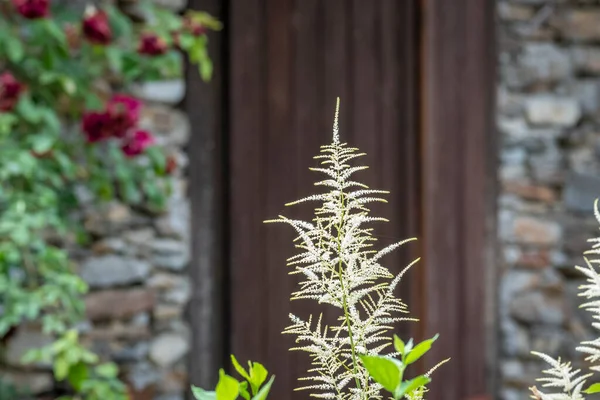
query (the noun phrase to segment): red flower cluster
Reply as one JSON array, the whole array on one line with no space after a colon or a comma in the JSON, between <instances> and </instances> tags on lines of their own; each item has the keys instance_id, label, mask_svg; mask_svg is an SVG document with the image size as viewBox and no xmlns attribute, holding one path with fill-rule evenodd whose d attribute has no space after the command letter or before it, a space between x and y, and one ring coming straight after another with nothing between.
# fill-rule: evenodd
<instances>
[{"instance_id":1,"label":"red flower cluster","mask_svg":"<svg viewBox=\"0 0 600 400\"><path fill-rule=\"evenodd\" d=\"M24 85L18 81L9 71L4 73L0 74L0 111L7 112L11 111L17 103L23 90L24 90Z\"/></svg>"},{"instance_id":2,"label":"red flower cluster","mask_svg":"<svg viewBox=\"0 0 600 400\"><path fill-rule=\"evenodd\" d=\"M122 146L122 150L125 155L129 157L134 157L144 152L145 149L155 143L154 137L148 132L143 130L137 130L127 137Z\"/></svg>"},{"instance_id":3,"label":"red flower cluster","mask_svg":"<svg viewBox=\"0 0 600 400\"><path fill-rule=\"evenodd\" d=\"M86 9L82 23L82 30L85 37L92 43L102 45L106 45L110 43L112 39L112 32L107 14L103 10L99 10L92 6L91 6Z\"/></svg>"},{"instance_id":4,"label":"red flower cluster","mask_svg":"<svg viewBox=\"0 0 600 400\"><path fill-rule=\"evenodd\" d=\"M17 10L19 14L28 19L37 19L47 17L49 13L49 0L12 0L13 4Z\"/></svg>"},{"instance_id":5,"label":"red flower cluster","mask_svg":"<svg viewBox=\"0 0 600 400\"><path fill-rule=\"evenodd\" d=\"M140 54L154 56L161 55L167 52L168 46L165 40L158 36L152 33L143 33L140 38L140 42L139 44L138 51Z\"/></svg>"},{"instance_id":6,"label":"red flower cluster","mask_svg":"<svg viewBox=\"0 0 600 400\"><path fill-rule=\"evenodd\" d=\"M104 111L99 112L95 111L86 113L83 117L82 124L82 129L90 143L98 142L110 138L118 138L123 140L122 150L128 156L133 156L141 154L154 140L150 133L140 130L134 130L139 120L142 104L139 100L129 96L120 94L112 97L108 103Z\"/></svg>"}]
</instances>

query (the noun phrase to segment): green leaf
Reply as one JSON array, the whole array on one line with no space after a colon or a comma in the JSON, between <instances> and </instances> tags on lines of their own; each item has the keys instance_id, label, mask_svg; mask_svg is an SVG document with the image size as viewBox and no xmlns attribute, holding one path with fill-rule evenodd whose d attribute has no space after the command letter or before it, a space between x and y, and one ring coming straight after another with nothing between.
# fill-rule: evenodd
<instances>
[{"instance_id":1,"label":"green leaf","mask_svg":"<svg viewBox=\"0 0 600 400\"><path fill-rule=\"evenodd\" d=\"M408 365L415 362L420 358L428 351L429 351L432 345L437 339L440 336L436 334L432 339L425 340L417 345L408 353L404 359L404 364Z\"/></svg>"},{"instance_id":2,"label":"green leaf","mask_svg":"<svg viewBox=\"0 0 600 400\"><path fill-rule=\"evenodd\" d=\"M120 72L123 68L123 58L122 53L120 49L116 47L111 46L106 48L106 56L108 60L110 66L114 71Z\"/></svg>"},{"instance_id":3,"label":"green leaf","mask_svg":"<svg viewBox=\"0 0 600 400\"><path fill-rule=\"evenodd\" d=\"M212 391L207 391L198 387L193 386L191 387L192 393L197 400L217 400L217 397L216 392Z\"/></svg>"},{"instance_id":4,"label":"green leaf","mask_svg":"<svg viewBox=\"0 0 600 400\"><path fill-rule=\"evenodd\" d=\"M30 96L26 94L22 96L20 100L17 104L16 109L17 113L21 115L25 121L36 124L36 123L40 122L41 115L35 104L33 102Z\"/></svg>"},{"instance_id":5,"label":"green leaf","mask_svg":"<svg viewBox=\"0 0 600 400\"><path fill-rule=\"evenodd\" d=\"M275 378L273 375L266 385L264 385L262 389L251 399L253 400L265 400L267 397Z\"/></svg>"},{"instance_id":6,"label":"green leaf","mask_svg":"<svg viewBox=\"0 0 600 400\"><path fill-rule=\"evenodd\" d=\"M595 383L590 386L590 387L583 391L584 393L589 394L600 393L600 383Z\"/></svg>"},{"instance_id":7,"label":"green leaf","mask_svg":"<svg viewBox=\"0 0 600 400\"><path fill-rule=\"evenodd\" d=\"M413 348L414 343L412 337L405 345L405 349L404 354L408 354Z\"/></svg>"},{"instance_id":8,"label":"green leaf","mask_svg":"<svg viewBox=\"0 0 600 400\"><path fill-rule=\"evenodd\" d=\"M261 364L257 362L250 363L250 377L249 381L251 385L253 395L256 394L261 385L262 385L268 376L268 372L265 367Z\"/></svg>"},{"instance_id":9,"label":"green leaf","mask_svg":"<svg viewBox=\"0 0 600 400\"><path fill-rule=\"evenodd\" d=\"M244 382L240 382L239 390L239 394L246 400L250 400L251 398L251 396L247 389L248 387L248 382L246 381L242 381Z\"/></svg>"},{"instance_id":10,"label":"green leaf","mask_svg":"<svg viewBox=\"0 0 600 400\"><path fill-rule=\"evenodd\" d=\"M70 368L67 379L76 391L80 391L83 383L88 377L88 368L86 364L81 361Z\"/></svg>"},{"instance_id":11,"label":"green leaf","mask_svg":"<svg viewBox=\"0 0 600 400\"><path fill-rule=\"evenodd\" d=\"M67 376L69 371L69 365L68 361L64 358L57 358L54 362L54 375L56 379L56 380L60 381L64 380Z\"/></svg>"},{"instance_id":12,"label":"green leaf","mask_svg":"<svg viewBox=\"0 0 600 400\"><path fill-rule=\"evenodd\" d=\"M385 356L374 356L362 355L360 357L365 367L373 379L384 387L388 391L392 393L396 390L402 379L403 368L399 361Z\"/></svg>"},{"instance_id":13,"label":"green leaf","mask_svg":"<svg viewBox=\"0 0 600 400\"><path fill-rule=\"evenodd\" d=\"M106 12L109 18L109 21L113 30L117 36L123 36L128 37L132 36L133 32L133 27L130 19L125 16L120 10L113 6L106 7Z\"/></svg>"},{"instance_id":14,"label":"green leaf","mask_svg":"<svg viewBox=\"0 0 600 400\"><path fill-rule=\"evenodd\" d=\"M421 375L411 380L403 382L394 392L394 399L401 399L405 395L425 385L431 381L431 379L425 375Z\"/></svg>"},{"instance_id":15,"label":"green leaf","mask_svg":"<svg viewBox=\"0 0 600 400\"><path fill-rule=\"evenodd\" d=\"M19 63L23 59L24 53L24 48L21 42L16 36L9 35L5 37L4 36L3 40L6 47L6 54L9 60L14 63Z\"/></svg>"},{"instance_id":16,"label":"green leaf","mask_svg":"<svg viewBox=\"0 0 600 400\"><path fill-rule=\"evenodd\" d=\"M219 382L217 383L216 390L216 396L217 400L233 400L237 399L239 392L239 382L234 378L226 374L222 368L219 372L220 376Z\"/></svg>"},{"instance_id":17,"label":"green leaf","mask_svg":"<svg viewBox=\"0 0 600 400\"><path fill-rule=\"evenodd\" d=\"M394 346L397 352L403 355L405 350L405 345L403 341L396 335L395 334L393 338L394 344Z\"/></svg>"},{"instance_id":18,"label":"green leaf","mask_svg":"<svg viewBox=\"0 0 600 400\"><path fill-rule=\"evenodd\" d=\"M246 371L239 363L233 354L231 354L231 360L234 367L237 372L244 378L249 381L251 380L250 376Z\"/></svg>"},{"instance_id":19,"label":"green leaf","mask_svg":"<svg viewBox=\"0 0 600 400\"><path fill-rule=\"evenodd\" d=\"M55 138L51 135L45 134L41 134L34 137L33 136L32 150L38 153L44 153L51 149L55 142Z\"/></svg>"},{"instance_id":20,"label":"green leaf","mask_svg":"<svg viewBox=\"0 0 600 400\"><path fill-rule=\"evenodd\" d=\"M104 378L116 378L118 374L118 369L117 365L111 362L107 363L104 363L95 368L98 375Z\"/></svg>"},{"instance_id":21,"label":"green leaf","mask_svg":"<svg viewBox=\"0 0 600 400\"><path fill-rule=\"evenodd\" d=\"M49 18L43 20L43 24L46 32L62 46L67 46L66 36L63 30L58 26L54 20Z\"/></svg>"}]
</instances>

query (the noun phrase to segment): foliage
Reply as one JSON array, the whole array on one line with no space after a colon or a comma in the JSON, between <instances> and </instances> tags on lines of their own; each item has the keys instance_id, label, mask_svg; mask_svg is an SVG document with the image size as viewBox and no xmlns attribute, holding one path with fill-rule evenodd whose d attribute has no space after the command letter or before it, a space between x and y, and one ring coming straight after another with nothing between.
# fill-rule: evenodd
<instances>
[{"instance_id":1,"label":"foliage","mask_svg":"<svg viewBox=\"0 0 600 400\"><path fill-rule=\"evenodd\" d=\"M561 391L560 393L548 394L541 391L535 387L531 388L534 398L538 400L584 400L584 394L600 393L600 384L596 383L589 385L586 381L596 372L600 371L600 337L593 340L583 341L575 350L587 355L586 360L591 364L590 373L582 373L580 369L574 370L570 362L563 362L559 359L555 359L548 355L537 352L532 352L548 363L552 368L542 371L549 376L538 379L543 387L556 388ZM580 286L579 296L585 297L588 301L579 306L591 313L595 322L591 322L593 328L600 330L600 281L600 274L594 264L600 264L600 259L594 257L600 254L600 237L587 240L593 244L591 249L584 252L585 267L574 267L587 277L587 283ZM598 199L593 206L596 219L600 224L600 214Z\"/></svg>"},{"instance_id":2,"label":"foliage","mask_svg":"<svg viewBox=\"0 0 600 400\"><path fill-rule=\"evenodd\" d=\"M433 370L449 360L442 361L427 373L408 380L404 380L404 375L407 367L420 359L431 347L439 335L414 345L412 338L406 344L395 334L393 342L396 353L400 355L400 360L394 358L389 356L375 355L363 355L360 357L370 376L387 391L392 394L393 399L398 400L406 397L410 400L417 400L423 398L425 387L431 380L430 376Z\"/></svg>"},{"instance_id":3,"label":"foliage","mask_svg":"<svg viewBox=\"0 0 600 400\"><path fill-rule=\"evenodd\" d=\"M236 379L226 374L222 368L219 372L219 379L215 391L207 391L192 385L192 393L197 400L233 400L237 399L241 396L244 400L265 400L274 381L274 375L265 383L268 376L268 372L261 363L248 361L248 370L245 370L239 363L233 354L231 356L232 364L239 375L246 379L240 382Z\"/></svg>"},{"instance_id":4,"label":"foliage","mask_svg":"<svg viewBox=\"0 0 600 400\"><path fill-rule=\"evenodd\" d=\"M414 346L412 340L406 344L396 336L393 341L387 335L395 322L416 320L398 315L408 313L406 305L393 294L403 275L418 259L395 276L380 263L380 258L413 239L401 241L378 250L373 249L376 240L372 230L365 224L387 221L383 218L371 216L367 204L386 201L378 196L389 192L370 189L352 177L367 166L352 166L350 162L364 154L340 141L338 126L339 100L335 117L332 144L321 147L321 154L315 157L322 165L311 170L324 174L325 178L314 185L330 189L326 193L312 195L286 205L317 201L321 204L315 209L313 221L292 220L283 216L266 222L281 222L291 225L298 235L295 243L299 253L288 259L288 265L294 268L291 274L300 274L304 278L298 290L292 294L292 300L307 299L336 308L339 312L338 326L323 326L321 317L304 319L290 314L292 323L283 333L296 335L301 346L291 349L304 351L310 354L312 362L308 377L301 379L310 383L298 389L310 391L312 397L343 400L383 399L382 390L390 392L394 399L422 400L426 390L425 385L430 382L430 374L437 366L428 373L409 380L404 380L404 370L427 352L437 337L422 342ZM392 343L396 350L385 353ZM217 394L217 399L228 399Z\"/></svg>"},{"instance_id":5,"label":"foliage","mask_svg":"<svg viewBox=\"0 0 600 400\"><path fill-rule=\"evenodd\" d=\"M11 333L19 325L33 321L40 322L43 332L57 339L47 348L34 350L25 357L27 362L52 361L55 379L69 383L76 397L88 400L126 398L124 386L117 380L118 370L114 364L102 364L97 356L83 348L72 326L81 319L84 309L83 299L88 287L76 274L64 247L85 241L86 237L77 226L73 211L77 209L81 187L90 190L97 201L116 199L153 211L163 210L169 190L169 164L150 133L138 128L142 102L126 94L134 84L150 80L174 77L182 74L182 49L198 67L204 79L210 79L212 67L207 54L207 29L219 29L219 23L205 13L189 11L181 18L148 2L138 2L143 18L135 22L110 1L81 11L68 2L50 2L46 0L0 0L0 182L0 338Z\"/></svg>"}]
</instances>

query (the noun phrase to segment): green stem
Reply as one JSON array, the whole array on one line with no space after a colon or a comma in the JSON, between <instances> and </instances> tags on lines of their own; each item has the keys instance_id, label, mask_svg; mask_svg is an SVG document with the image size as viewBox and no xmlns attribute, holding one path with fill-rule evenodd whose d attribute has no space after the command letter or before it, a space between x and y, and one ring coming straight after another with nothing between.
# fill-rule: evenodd
<instances>
[{"instance_id":1,"label":"green stem","mask_svg":"<svg viewBox=\"0 0 600 400\"><path fill-rule=\"evenodd\" d=\"M353 373L355 376L356 388L361 391L361 385L358 376L356 351L348 308L347 297L344 286L343 273L343 265L341 251L341 227L344 214L342 213L341 219L337 228L337 233L338 255L339 259L338 266L338 275L340 282L342 293L342 303L345 320L348 329L348 333L351 347L351 353L353 365ZM344 195L343 191L340 195L340 201L342 208L344 205Z\"/></svg>"}]
</instances>

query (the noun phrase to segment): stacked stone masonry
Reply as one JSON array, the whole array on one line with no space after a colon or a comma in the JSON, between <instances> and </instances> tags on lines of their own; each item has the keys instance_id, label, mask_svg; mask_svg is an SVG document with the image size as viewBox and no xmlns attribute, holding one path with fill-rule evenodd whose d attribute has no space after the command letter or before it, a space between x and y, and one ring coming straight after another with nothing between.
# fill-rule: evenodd
<instances>
[{"instance_id":1,"label":"stacked stone masonry","mask_svg":"<svg viewBox=\"0 0 600 400\"><path fill-rule=\"evenodd\" d=\"M498 209L500 252L499 327L501 332L499 364L500 373L498 397L504 400L528 399L527 389L545 366L529 353L534 350L573 360L576 365L582 365L582 356L573 350L580 340L593 337L589 315L578 308L577 288L583 277L572 267L583 263L582 252L588 247L587 238L600 236L592 211L594 198L600 195L600 0L498 0L499 76L497 99L497 124L501 136L499 177L501 187Z\"/></svg>"}]
</instances>

